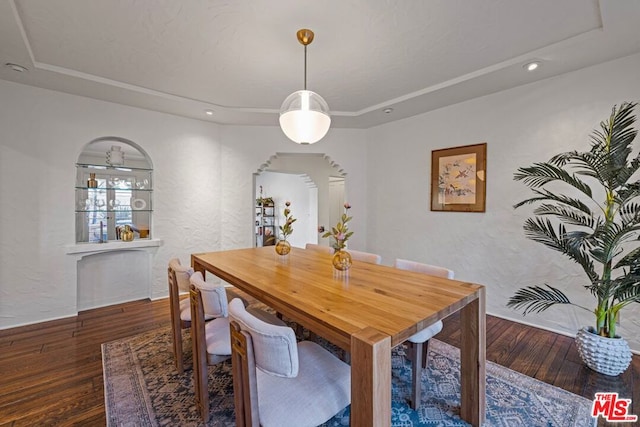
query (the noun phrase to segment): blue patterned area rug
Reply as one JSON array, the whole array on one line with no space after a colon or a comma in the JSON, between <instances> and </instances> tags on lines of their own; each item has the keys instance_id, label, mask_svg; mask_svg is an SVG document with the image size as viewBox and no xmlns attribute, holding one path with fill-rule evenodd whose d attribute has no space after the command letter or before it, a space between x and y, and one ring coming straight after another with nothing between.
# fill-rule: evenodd
<instances>
[{"instance_id":1,"label":"blue patterned area rug","mask_svg":"<svg viewBox=\"0 0 640 427\"><path fill-rule=\"evenodd\" d=\"M205 424L200 420L195 409L191 369L177 375L174 367L169 328L164 328L125 339L108 343L102 345L107 426L203 426L235 426L231 362L225 362L209 368L210 417ZM590 415L591 401L495 364L487 362L487 420L484 426L515 427L557 426L562 427L595 426L595 421ZM459 349L434 339L430 341L428 367L422 378L422 401L418 411L413 411L405 402L410 395L411 363L406 357L402 346L394 350L392 359L393 381L392 425L397 427L426 426L433 427L466 426L459 416ZM325 426L349 426L349 407L325 424ZM191 365L191 355L187 354L186 367ZM185 342L185 348L190 348L190 342ZM187 332L184 341L190 341Z\"/></svg>"}]
</instances>

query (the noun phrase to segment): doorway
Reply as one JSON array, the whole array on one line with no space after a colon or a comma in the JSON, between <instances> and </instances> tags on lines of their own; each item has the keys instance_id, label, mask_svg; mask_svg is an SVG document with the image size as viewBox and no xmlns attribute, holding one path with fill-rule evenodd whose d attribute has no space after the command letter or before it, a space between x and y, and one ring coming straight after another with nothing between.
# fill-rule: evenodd
<instances>
[{"instance_id":1,"label":"doorway","mask_svg":"<svg viewBox=\"0 0 640 427\"><path fill-rule=\"evenodd\" d=\"M272 197L274 206L274 231L278 237L279 227L284 221L283 211L286 201L291 201L291 213L297 220L294 226L294 232L288 239L293 246L304 247L306 243L314 243L329 246L329 239L322 239L320 229L329 229L336 224L342 214L346 193L346 173L325 155L320 153L277 153L254 174L254 194L256 199ZM254 218L252 225L255 234L260 231L256 229L258 219ZM254 241L254 245L259 245L260 240L259 236Z\"/></svg>"}]
</instances>

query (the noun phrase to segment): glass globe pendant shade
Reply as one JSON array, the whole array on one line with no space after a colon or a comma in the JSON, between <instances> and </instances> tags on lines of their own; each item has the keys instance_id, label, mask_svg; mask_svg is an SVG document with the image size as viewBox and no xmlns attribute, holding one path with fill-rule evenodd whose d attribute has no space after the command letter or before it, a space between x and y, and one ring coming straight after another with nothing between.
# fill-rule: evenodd
<instances>
[{"instance_id":1,"label":"glass globe pendant shade","mask_svg":"<svg viewBox=\"0 0 640 427\"><path fill-rule=\"evenodd\" d=\"M313 91L305 90L300 90L289 95L284 101L281 107L279 120L281 128L287 137L298 144L312 144L318 141L324 137L328 131L331 121L328 105L322 97Z\"/></svg>"}]
</instances>

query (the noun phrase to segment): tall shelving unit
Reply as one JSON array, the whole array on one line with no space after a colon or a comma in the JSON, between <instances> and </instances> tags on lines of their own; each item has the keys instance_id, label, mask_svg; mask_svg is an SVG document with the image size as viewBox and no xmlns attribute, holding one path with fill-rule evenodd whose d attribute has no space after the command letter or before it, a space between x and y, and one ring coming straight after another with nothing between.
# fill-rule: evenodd
<instances>
[{"instance_id":1,"label":"tall shelving unit","mask_svg":"<svg viewBox=\"0 0 640 427\"><path fill-rule=\"evenodd\" d=\"M258 203L255 208L256 215L255 226L255 235L256 247L275 245L276 240L275 237L275 210L273 201L267 202Z\"/></svg>"}]
</instances>

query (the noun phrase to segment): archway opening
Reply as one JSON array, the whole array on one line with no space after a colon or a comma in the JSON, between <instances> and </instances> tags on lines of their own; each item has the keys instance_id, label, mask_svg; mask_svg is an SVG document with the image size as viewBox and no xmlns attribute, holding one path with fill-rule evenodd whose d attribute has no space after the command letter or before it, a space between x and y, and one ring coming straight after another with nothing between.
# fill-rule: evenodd
<instances>
[{"instance_id":1,"label":"archway opening","mask_svg":"<svg viewBox=\"0 0 640 427\"><path fill-rule=\"evenodd\" d=\"M262 165L254 176L254 193L256 200L256 212L253 225L255 238L254 245L261 246L267 242L274 242L279 236L279 226L285 222L283 211L287 201L291 202L291 212L297 220L294 227L294 232L288 240L293 246L302 247L307 243L316 243L329 246L329 239L321 239L321 230L328 229L337 222L341 214L345 196L346 172L326 155L318 153L277 153ZM264 216L264 209L258 208L258 200L273 200L273 217ZM274 238L265 238L265 233L274 233Z\"/></svg>"}]
</instances>

